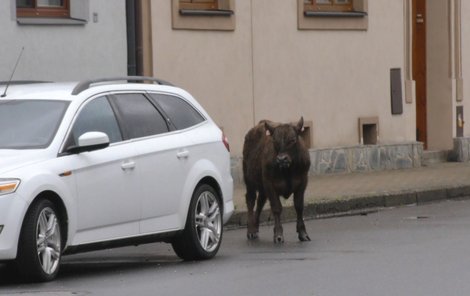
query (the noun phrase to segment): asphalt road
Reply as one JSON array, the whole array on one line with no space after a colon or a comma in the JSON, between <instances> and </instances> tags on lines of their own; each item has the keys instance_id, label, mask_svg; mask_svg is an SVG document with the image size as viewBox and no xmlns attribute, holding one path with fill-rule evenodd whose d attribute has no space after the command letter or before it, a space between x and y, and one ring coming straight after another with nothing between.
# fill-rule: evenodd
<instances>
[{"instance_id":1,"label":"asphalt road","mask_svg":"<svg viewBox=\"0 0 470 296\"><path fill-rule=\"evenodd\" d=\"M181 262L173 253L170 246L165 244L154 244L88 253L65 257L59 277L55 282L40 284L27 284L18 281L0 264L0 295L42 296L123 295L311 295L317 296L344 295L470 295L470 200L444 202L416 207L414 206L384 210L366 215L307 221L307 230L313 241L306 243L298 243L295 231L295 224L284 224L286 242L279 246L272 244L272 226L262 227L259 241L249 242L245 239L245 229L226 231L222 247L215 259L203 262Z\"/></svg>"}]
</instances>

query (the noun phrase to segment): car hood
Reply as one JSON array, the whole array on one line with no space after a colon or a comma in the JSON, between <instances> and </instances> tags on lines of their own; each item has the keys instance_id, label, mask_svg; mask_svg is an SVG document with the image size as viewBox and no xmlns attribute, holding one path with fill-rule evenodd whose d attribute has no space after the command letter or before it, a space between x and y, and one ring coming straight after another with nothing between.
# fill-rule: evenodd
<instances>
[{"instance_id":1,"label":"car hood","mask_svg":"<svg viewBox=\"0 0 470 296\"><path fill-rule=\"evenodd\" d=\"M6 150L0 149L0 176L8 172L42 161L47 158L46 154L44 150Z\"/></svg>"}]
</instances>

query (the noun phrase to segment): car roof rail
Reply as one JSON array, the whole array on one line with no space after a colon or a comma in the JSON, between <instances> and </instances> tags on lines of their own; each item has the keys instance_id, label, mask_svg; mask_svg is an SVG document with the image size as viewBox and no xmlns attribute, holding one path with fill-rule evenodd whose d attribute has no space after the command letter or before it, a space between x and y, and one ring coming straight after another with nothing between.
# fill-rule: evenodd
<instances>
[{"instance_id":1,"label":"car roof rail","mask_svg":"<svg viewBox=\"0 0 470 296\"><path fill-rule=\"evenodd\" d=\"M139 83L147 82L151 82L155 84L173 86L173 84L163 80L157 78L144 76L127 76L123 77L119 77L103 78L83 81L79 82L72 91L72 95L77 95L83 91L89 89L95 84L103 84L107 82L111 83L119 81L126 81L129 83L134 83L141 82Z\"/></svg>"},{"instance_id":2,"label":"car roof rail","mask_svg":"<svg viewBox=\"0 0 470 296\"><path fill-rule=\"evenodd\" d=\"M0 85L8 85L6 84L15 85L23 85L28 84L45 83L49 83L52 81L45 81L27 80L14 80L12 81L0 81Z\"/></svg>"}]
</instances>

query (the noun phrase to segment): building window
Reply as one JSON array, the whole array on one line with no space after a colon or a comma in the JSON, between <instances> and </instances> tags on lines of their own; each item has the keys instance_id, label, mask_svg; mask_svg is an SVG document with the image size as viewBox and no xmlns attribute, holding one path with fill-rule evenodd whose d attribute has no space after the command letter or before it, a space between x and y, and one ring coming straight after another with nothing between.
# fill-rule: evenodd
<instances>
[{"instance_id":1,"label":"building window","mask_svg":"<svg viewBox=\"0 0 470 296\"><path fill-rule=\"evenodd\" d=\"M70 9L69 0L16 0L17 13L17 17L45 17L66 18L70 18Z\"/></svg>"},{"instance_id":2,"label":"building window","mask_svg":"<svg viewBox=\"0 0 470 296\"><path fill-rule=\"evenodd\" d=\"M368 4L368 0L298 0L298 29L303 30L320 30L324 29L329 30L367 30L368 24L367 10Z\"/></svg>"},{"instance_id":3,"label":"building window","mask_svg":"<svg viewBox=\"0 0 470 296\"><path fill-rule=\"evenodd\" d=\"M304 10L307 11L327 11L331 12L335 11L338 12L353 11L353 1L351 0L304 0Z\"/></svg>"},{"instance_id":4,"label":"building window","mask_svg":"<svg viewBox=\"0 0 470 296\"><path fill-rule=\"evenodd\" d=\"M183 9L192 10L215 10L219 9L218 6L218 1L210 1L190 0L180 0L180 10L185 10Z\"/></svg>"},{"instance_id":5,"label":"building window","mask_svg":"<svg viewBox=\"0 0 470 296\"><path fill-rule=\"evenodd\" d=\"M226 0L211 0L213 1L207 0L179 0L179 5L180 13L187 11L204 11L213 13L218 12L222 15L225 13L230 15L234 13L230 6L230 1Z\"/></svg>"},{"instance_id":6,"label":"building window","mask_svg":"<svg viewBox=\"0 0 470 296\"><path fill-rule=\"evenodd\" d=\"M232 31L235 29L234 6L234 0L172 0L172 15L173 29L204 30L217 30Z\"/></svg>"},{"instance_id":7,"label":"building window","mask_svg":"<svg viewBox=\"0 0 470 296\"><path fill-rule=\"evenodd\" d=\"M233 10L230 9L230 5L229 1L225 0L216 0L212 1L202 0L179 0L179 13L182 15L207 16L230 16L233 14Z\"/></svg>"}]
</instances>

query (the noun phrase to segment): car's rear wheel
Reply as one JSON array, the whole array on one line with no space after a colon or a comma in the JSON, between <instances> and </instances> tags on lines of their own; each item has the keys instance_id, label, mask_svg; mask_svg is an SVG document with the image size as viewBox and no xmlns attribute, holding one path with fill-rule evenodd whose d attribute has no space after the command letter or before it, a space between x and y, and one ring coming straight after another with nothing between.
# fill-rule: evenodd
<instances>
[{"instance_id":1,"label":"car's rear wheel","mask_svg":"<svg viewBox=\"0 0 470 296\"><path fill-rule=\"evenodd\" d=\"M22 228L19 242L17 258L15 263L19 273L29 281L49 281L54 279L58 274L61 258L61 243L60 218L54 204L50 200L42 199L33 203L26 215Z\"/></svg>"},{"instance_id":2,"label":"car's rear wheel","mask_svg":"<svg viewBox=\"0 0 470 296\"><path fill-rule=\"evenodd\" d=\"M179 257L185 260L194 260L209 259L215 256L221 244L223 233L223 226L222 213L219 196L215 189L206 184L197 187L193 194L189 209L186 225L184 231L177 237L173 240L172 245L175 252Z\"/></svg>"}]
</instances>

